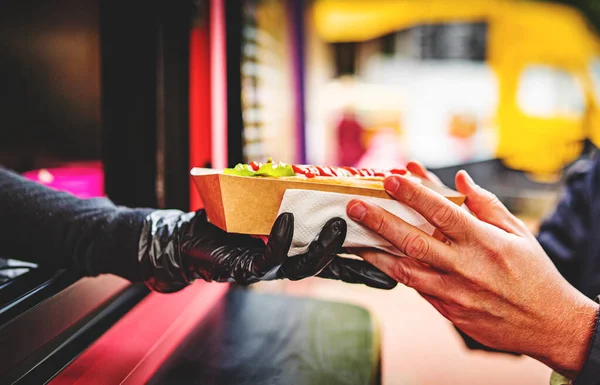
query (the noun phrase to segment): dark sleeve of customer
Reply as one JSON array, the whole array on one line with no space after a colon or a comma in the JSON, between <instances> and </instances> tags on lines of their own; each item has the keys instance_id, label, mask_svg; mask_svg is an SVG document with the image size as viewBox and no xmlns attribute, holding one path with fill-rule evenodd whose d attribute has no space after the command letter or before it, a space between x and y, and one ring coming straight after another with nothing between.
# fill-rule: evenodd
<instances>
[{"instance_id":1,"label":"dark sleeve of customer","mask_svg":"<svg viewBox=\"0 0 600 385\"><path fill-rule=\"evenodd\" d=\"M592 159L579 161L568 173L566 187L560 200L555 210L543 223L538 234L538 240L563 276L573 285L589 297L593 297L598 294L600 279L600 239L597 232L600 221L600 197L597 192L600 181L600 159L597 154ZM594 333L591 340L587 359L581 371L573 383L577 385L593 385L600 384L600 337L598 333L600 318L596 322Z\"/></svg>"},{"instance_id":2,"label":"dark sleeve of customer","mask_svg":"<svg viewBox=\"0 0 600 385\"><path fill-rule=\"evenodd\" d=\"M566 178L566 185L563 190L558 204L552 214L542 222L537 239L562 275L573 285L589 297L593 297L596 293L587 292L589 281L584 275L584 265L588 265L591 260L599 257L590 246L592 242L599 242L592 232L592 219L593 211L600 201L596 202L595 195L600 174L600 167L599 158L578 161L569 171Z\"/></svg>"},{"instance_id":3,"label":"dark sleeve of customer","mask_svg":"<svg viewBox=\"0 0 600 385\"><path fill-rule=\"evenodd\" d=\"M600 385L600 335L598 335L600 324L600 315L596 320L594 330L588 351L588 355L581 371L573 383L575 385ZM595 299L597 303L600 301L600 295Z\"/></svg>"},{"instance_id":4,"label":"dark sleeve of customer","mask_svg":"<svg viewBox=\"0 0 600 385\"><path fill-rule=\"evenodd\" d=\"M81 200L68 193L54 191L0 167L0 256L18 259L43 265L50 265L74 269L84 275L93 276L105 273L112 273L133 281L141 281L137 258L139 240L144 219L153 209L133 209L118 207L105 198L97 198Z\"/></svg>"}]
</instances>

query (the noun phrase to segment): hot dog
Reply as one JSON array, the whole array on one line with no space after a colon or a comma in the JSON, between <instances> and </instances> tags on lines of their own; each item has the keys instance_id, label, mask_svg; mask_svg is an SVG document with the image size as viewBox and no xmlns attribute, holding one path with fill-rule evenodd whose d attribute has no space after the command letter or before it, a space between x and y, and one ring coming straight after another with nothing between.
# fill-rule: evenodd
<instances>
[{"instance_id":1,"label":"hot dog","mask_svg":"<svg viewBox=\"0 0 600 385\"><path fill-rule=\"evenodd\" d=\"M402 175L417 179L409 173L406 169L399 168L388 170L363 168L328 166L302 165L291 165L284 163L274 163L270 158L266 163L252 162L245 164L238 164L236 167L224 170L224 173L234 175L254 177L267 177L308 182L328 184L335 184L383 189L383 182L386 177L393 175Z\"/></svg>"}]
</instances>

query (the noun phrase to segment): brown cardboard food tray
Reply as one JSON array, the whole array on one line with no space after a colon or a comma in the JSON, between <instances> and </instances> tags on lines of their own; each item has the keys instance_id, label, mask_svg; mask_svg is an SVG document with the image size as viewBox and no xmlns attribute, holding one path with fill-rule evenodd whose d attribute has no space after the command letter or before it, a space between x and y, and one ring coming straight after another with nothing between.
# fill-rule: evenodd
<instances>
[{"instance_id":1,"label":"brown cardboard food tray","mask_svg":"<svg viewBox=\"0 0 600 385\"><path fill-rule=\"evenodd\" d=\"M268 235L276 219L283 196L286 190L291 189L314 190L388 199L393 199L382 189L316 183L268 178L247 177L223 174L220 170L197 168L191 169L191 175L203 202L210 222L225 231L232 233L259 235ZM435 186L427 182L422 183L441 194L460 206L464 201L464 196L448 188Z\"/></svg>"}]
</instances>

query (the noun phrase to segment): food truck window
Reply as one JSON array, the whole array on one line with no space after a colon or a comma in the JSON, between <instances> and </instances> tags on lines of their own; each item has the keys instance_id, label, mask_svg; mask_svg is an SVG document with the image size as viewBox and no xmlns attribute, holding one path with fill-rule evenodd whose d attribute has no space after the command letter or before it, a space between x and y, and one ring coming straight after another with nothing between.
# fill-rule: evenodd
<instances>
[{"instance_id":1,"label":"food truck window","mask_svg":"<svg viewBox=\"0 0 600 385\"><path fill-rule=\"evenodd\" d=\"M420 24L385 35L378 38L379 48L379 53L388 58L399 57L423 61L438 60L462 60L480 62L485 61L487 56L487 46L488 24L484 22L464 23L452 23ZM356 50L355 44L347 43L337 43L332 45L335 51L336 62L345 58L353 62L355 53L351 49ZM356 72L356 68L352 68L352 73ZM337 69L339 75L340 69Z\"/></svg>"},{"instance_id":2,"label":"food truck window","mask_svg":"<svg viewBox=\"0 0 600 385\"><path fill-rule=\"evenodd\" d=\"M436 24L427 24L414 27L414 37L417 47L417 55L419 59L426 60L461 60L482 61L486 61L487 39L487 33L488 27L486 22L478 22L476 23L458 23Z\"/></svg>"},{"instance_id":3,"label":"food truck window","mask_svg":"<svg viewBox=\"0 0 600 385\"><path fill-rule=\"evenodd\" d=\"M585 107L584 95L582 87L576 76L572 73L557 67L542 65L532 65L525 68L520 77L517 92L517 105L525 114L530 116L549 119L561 117L578 119L582 117Z\"/></svg>"}]
</instances>

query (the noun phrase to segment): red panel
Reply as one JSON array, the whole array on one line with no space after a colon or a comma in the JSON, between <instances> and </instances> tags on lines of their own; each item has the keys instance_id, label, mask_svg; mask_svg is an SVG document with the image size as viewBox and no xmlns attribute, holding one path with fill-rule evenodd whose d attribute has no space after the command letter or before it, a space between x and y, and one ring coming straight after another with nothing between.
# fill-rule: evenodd
<instances>
[{"instance_id":1,"label":"red panel","mask_svg":"<svg viewBox=\"0 0 600 385\"><path fill-rule=\"evenodd\" d=\"M224 0L210 0L210 29L211 93L212 152L212 166L219 169L227 167L228 151L227 124L227 79L226 70L227 66L226 45L226 37Z\"/></svg>"},{"instance_id":2,"label":"red panel","mask_svg":"<svg viewBox=\"0 0 600 385\"><path fill-rule=\"evenodd\" d=\"M210 283L199 281L178 293L170 294L152 293L135 307L98 340L51 381L51 385L83 384L87 385L102 384L126 384L133 385L146 383L195 326L223 296L228 288L228 284Z\"/></svg>"},{"instance_id":3,"label":"red panel","mask_svg":"<svg viewBox=\"0 0 600 385\"><path fill-rule=\"evenodd\" d=\"M190 153L190 168L197 167L202 167L211 161L211 100L210 77L210 56L208 23L204 21L192 29L190 39L190 88L189 95ZM190 183L190 209L194 211L203 207L200 197L193 183Z\"/></svg>"}]
</instances>

